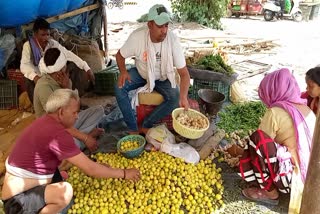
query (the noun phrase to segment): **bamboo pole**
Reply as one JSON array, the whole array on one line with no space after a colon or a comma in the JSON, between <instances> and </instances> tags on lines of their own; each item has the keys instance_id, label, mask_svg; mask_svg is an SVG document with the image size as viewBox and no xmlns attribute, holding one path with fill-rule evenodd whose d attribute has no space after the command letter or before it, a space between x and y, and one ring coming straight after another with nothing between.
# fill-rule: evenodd
<instances>
[{"instance_id":1,"label":"bamboo pole","mask_svg":"<svg viewBox=\"0 0 320 214\"><path fill-rule=\"evenodd\" d=\"M97 9L100 7L100 4L98 3L91 5L80 8L66 13L50 17L46 19L48 23L49 22L50 23L63 19L80 14L86 12ZM23 25L22 24L22 29L23 31L27 30L32 29L34 22L31 22L31 23Z\"/></svg>"},{"instance_id":2,"label":"bamboo pole","mask_svg":"<svg viewBox=\"0 0 320 214\"><path fill-rule=\"evenodd\" d=\"M106 5L102 5L103 20L104 34L104 47L105 51L104 49L105 53L104 54L105 58L109 59L108 50L108 46L107 31L107 20L106 7L105 9Z\"/></svg>"},{"instance_id":3,"label":"bamboo pole","mask_svg":"<svg viewBox=\"0 0 320 214\"><path fill-rule=\"evenodd\" d=\"M301 204L300 214L318 214L320 211L320 178L320 141L320 117L319 119L320 110L318 109L317 119L313 138L313 145L311 153L309 165L303 193L302 197Z\"/></svg>"}]
</instances>

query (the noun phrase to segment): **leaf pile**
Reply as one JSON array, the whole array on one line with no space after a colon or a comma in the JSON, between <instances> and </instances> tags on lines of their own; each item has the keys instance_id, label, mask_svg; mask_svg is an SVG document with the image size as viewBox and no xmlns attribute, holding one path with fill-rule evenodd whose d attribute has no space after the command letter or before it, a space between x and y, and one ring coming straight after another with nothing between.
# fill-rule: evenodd
<instances>
[{"instance_id":1,"label":"leaf pile","mask_svg":"<svg viewBox=\"0 0 320 214\"><path fill-rule=\"evenodd\" d=\"M217 55L208 55L203 57L198 60L194 66L196 68L200 69L209 70L225 74L229 76L231 76L234 72L231 66L227 65L224 61L220 54L215 54Z\"/></svg>"},{"instance_id":2,"label":"leaf pile","mask_svg":"<svg viewBox=\"0 0 320 214\"><path fill-rule=\"evenodd\" d=\"M229 105L222 111L218 113L220 120L217 124L218 127L225 130L226 133L231 133L238 130L242 130L243 135L248 135L250 130L256 130L260 123L260 119L266 113L266 108L264 104L260 101L252 101L250 102L242 103Z\"/></svg>"}]
</instances>

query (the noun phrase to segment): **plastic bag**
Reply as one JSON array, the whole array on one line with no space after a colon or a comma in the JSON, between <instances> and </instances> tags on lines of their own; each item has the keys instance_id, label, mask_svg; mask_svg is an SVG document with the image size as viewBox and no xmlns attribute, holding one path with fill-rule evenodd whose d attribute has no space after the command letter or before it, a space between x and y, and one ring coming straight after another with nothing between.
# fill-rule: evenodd
<instances>
[{"instance_id":1,"label":"plastic bag","mask_svg":"<svg viewBox=\"0 0 320 214\"><path fill-rule=\"evenodd\" d=\"M296 166L292 174L291 187L290 200L288 214L298 214L300 213L301 203L303 193L304 185L301 179L301 176L300 171L298 166Z\"/></svg>"},{"instance_id":2,"label":"plastic bag","mask_svg":"<svg viewBox=\"0 0 320 214\"><path fill-rule=\"evenodd\" d=\"M233 83L230 88L230 99L232 102L233 103L237 103L246 102L248 100L243 90L243 87L240 85L238 81L237 81Z\"/></svg>"},{"instance_id":3,"label":"plastic bag","mask_svg":"<svg viewBox=\"0 0 320 214\"><path fill-rule=\"evenodd\" d=\"M161 147L160 151L161 151L175 157L184 159L185 162L190 163L196 164L198 163L200 159L200 155L199 154L193 147L186 143L173 144L166 142L161 145Z\"/></svg>"},{"instance_id":4,"label":"plastic bag","mask_svg":"<svg viewBox=\"0 0 320 214\"><path fill-rule=\"evenodd\" d=\"M164 124L150 129L149 130L146 135L146 139L148 143L152 144L156 150L160 150L162 144L165 143L176 144L174 135L170 132Z\"/></svg>"},{"instance_id":5,"label":"plastic bag","mask_svg":"<svg viewBox=\"0 0 320 214\"><path fill-rule=\"evenodd\" d=\"M13 52L15 48L15 38L13 35L9 34L6 34L1 37L0 38L0 70L2 70L5 65L6 67L6 64L9 58Z\"/></svg>"}]
</instances>

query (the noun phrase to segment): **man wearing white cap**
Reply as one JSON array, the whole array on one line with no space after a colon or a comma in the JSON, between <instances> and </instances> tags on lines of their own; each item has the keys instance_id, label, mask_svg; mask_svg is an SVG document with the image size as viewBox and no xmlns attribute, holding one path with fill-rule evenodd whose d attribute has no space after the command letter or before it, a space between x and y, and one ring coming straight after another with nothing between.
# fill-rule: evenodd
<instances>
[{"instance_id":1,"label":"man wearing white cap","mask_svg":"<svg viewBox=\"0 0 320 214\"><path fill-rule=\"evenodd\" d=\"M34 98L33 102L36 116L39 117L45 115L46 110L45 108L48 98L55 90L63 88L70 88L70 81L66 71L66 64L68 60L68 55L66 55L57 48L51 48L46 51L44 56L39 63L39 68L42 75L38 81L35 87L34 94ZM104 115L104 110L102 106L94 106L96 107L91 107L83 111L79 112L77 120L73 128L68 129L69 133L74 137L75 142L82 151L86 147L91 151L97 150L97 145L96 138L103 133L103 129L95 128L101 119Z\"/></svg>"},{"instance_id":2,"label":"man wearing white cap","mask_svg":"<svg viewBox=\"0 0 320 214\"><path fill-rule=\"evenodd\" d=\"M116 56L117 63L120 71L120 75L118 79L118 83L115 87L116 98L123 115L126 123L131 133L145 132L154 125L157 121L170 114L172 110L179 106L189 109L189 105L187 99L187 95L190 82L190 77L187 69L184 55L179 40L168 28L171 19L170 14L166 8L162 5L156 4L149 10L147 27L143 27L136 30L131 34L123 46L121 47ZM138 88L138 92L152 92L154 89L164 97L164 101L147 117L143 120L142 127L138 127L136 118L127 93ZM135 61L136 67L126 70L125 61L127 57L135 57ZM180 92L177 86L174 67L176 68L181 80L180 87Z\"/></svg>"}]
</instances>

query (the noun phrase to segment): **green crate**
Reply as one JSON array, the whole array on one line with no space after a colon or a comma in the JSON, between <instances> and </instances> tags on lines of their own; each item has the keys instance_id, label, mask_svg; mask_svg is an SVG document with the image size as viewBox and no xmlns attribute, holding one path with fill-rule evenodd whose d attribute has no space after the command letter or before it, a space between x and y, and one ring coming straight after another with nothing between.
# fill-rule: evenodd
<instances>
[{"instance_id":1,"label":"green crate","mask_svg":"<svg viewBox=\"0 0 320 214\"><path fill-rule=\"evenodd\" d=\"M230 85L225 83L221 81L208 81L204 80L194 79L192 88L191 93L191 95L193 99L199 100L198 94L198 90L203 89L211 89L215 91L217 91L225 95L226 99L224 100L227 101L229 100L230 89Z\"/></svg>"},{"instance_id":2,"label":"green crate","mask_svg":"<svg viewBox=\"0 0 320 214\"><path fill-rule=\"evenodd\" d=\"M117 66L115 65L113 66L111 66L103 70L96 73L95 74L95 81L94 92L98 94L109 95L114 95L114 86L117 81L119 74L119 70Z\"/></svg>"},{"instance_id":3,"label":"green crate","mask_svg":"<svg viewBox=\"0 0 320 214\"><path fill-rule=\"evenodd\" d=\"M13 80L0 80L0 108L1 110L5 109L9 109L18 108L18 100L17 85L17 81Z\"/></svg>"}]
</instances>

